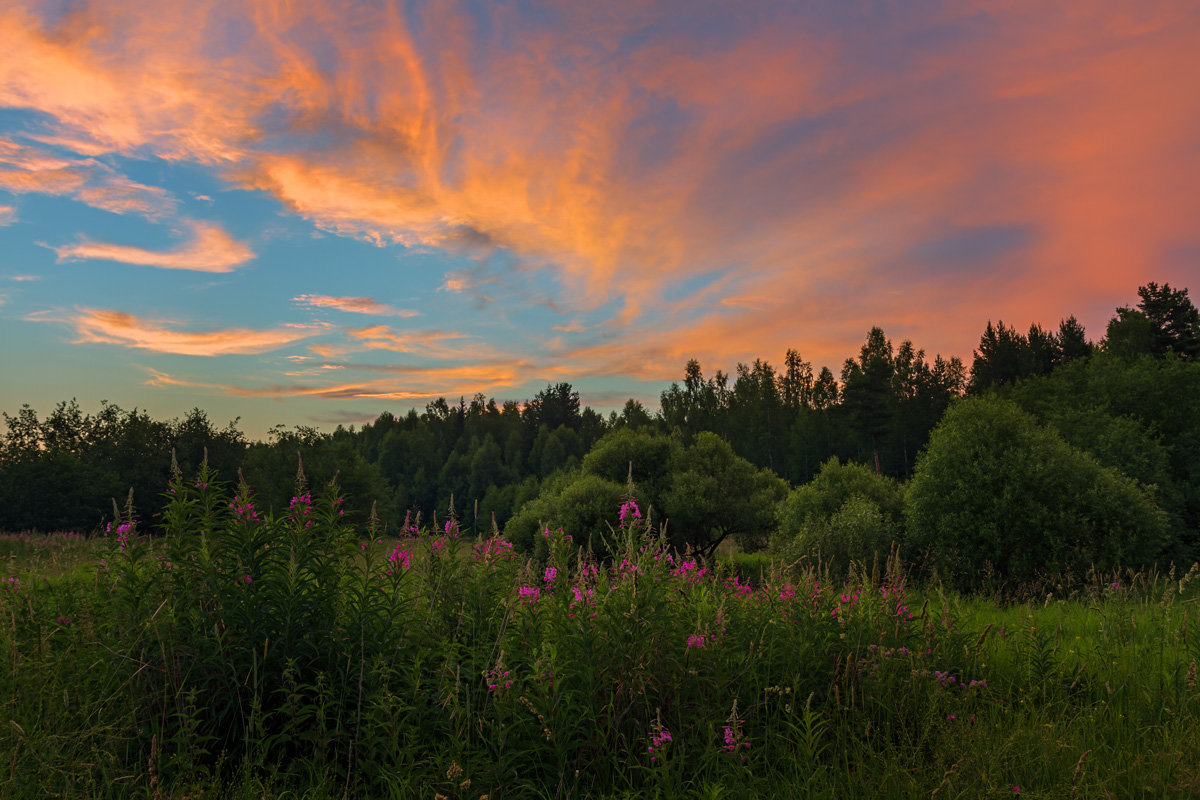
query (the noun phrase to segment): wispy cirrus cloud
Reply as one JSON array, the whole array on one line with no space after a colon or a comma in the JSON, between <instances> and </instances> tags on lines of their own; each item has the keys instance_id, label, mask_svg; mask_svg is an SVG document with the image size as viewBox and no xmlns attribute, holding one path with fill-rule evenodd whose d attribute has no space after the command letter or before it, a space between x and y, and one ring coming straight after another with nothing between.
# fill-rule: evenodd
<instances>
[{"instance_id":1,"label":"wispy cirrus cloud","mask_svg":"<svg viewBox=\"0 0 1200 800\"><path fill-rule=\"evenodd\" d=\"M408 318L418 316L419 312L409 309L404 309L382 303L368 297L341 297L322 295L303 294L292 298L293 301L316 308L329 308L351 313L379 316L391 316Z\"/></svg>"},{"instance_id":2,"label":"wispy cirrus cloud","mask_svg":"<svg viewBox=\"0 0 1200 800\"><path fill-rule=\"evenodd\" d=\"M346 328L346 334L362 348L370 350L383 350L442 359L469 359L496 358L500 356L497 350L489 345L473 340L468 334L451 330L395 330L385 325L374 325L360 328Z\"/></svg>"},{"instance_id":3,"label":"wispy cirrus cloud","mask_svg":"<svg viewBox=\"0 0 1200 800\"><path fill-rule=\"evenodd\" d=\"M429 401L448 396L471 396L477 393L489 394L503 391L524 382L528 374L529 365L519 361L500 361L451 366L347 365L345 370L380 374L384 376L356 380L344 378L328 382L317 381L284 383L253 381L222 383L192 380L151 368L145 369L150 376L146 385L163 387L176 386L209 390L216 394L233 397L278 399L317 398L342 400L361 399L412 401Z\"/></svg>"},{"instance_id":4,"label":"wispy cirrus cloud","mask_svg":"<svg viewBox=\"0 0 1200 800\"><path fill-rule=\"evenodd\" d=\"M233 239L216 223L193 221L188 224L191 239L173 250L157 251L131 246L89 241L53 248L60 261L90 259L107 260L136 265L215 273L227 273L256 256L247 245Z\"/></svg>"},{"instance_id":5,"label":"wispy cirrus cloud","mask_svg":"<svg viewBox=\"0 0 1200 800\"><path fill-rule=\"evenodd\" d=\"M8 225L16 221L17 217L16 210L13 206L0 205L0 226Z\"/></svg>"},{"instance_id":6,"label":"wispy cirrus cloud","mask_svg":"<svg viewBox=\"0 0 1200 800\"><path fill-rule=\"evenodd\" d=\"M1200 14L1187 0L1152 0L1121 8L1080 0L994 5L914 4L902 14L860 3L802 4L764 0L749 10L723 5L661 1L555 5L549 14L518 4L279 4L265 0L219 5L167 0L155 16L123 1L54 16L26 3L1 9L0 106L35 111L54 129L44 142L80 157L16 170L0 180L81 198L89 180L79 163L113 154L206 164L236 187L264 192L322 230L386 245L477 254L502 250L514 257L498 282L534 273L569 321L586 310L590 337L556 339L552 353L590 375L674 375L688 356L723 365L797 345L805 356L837 364L876 323L933 351L968 353L986 317L1053 322L1077 303L1100 306L1171 266L1164 253L1197 247L1200 75L1194 66ZM350 334L353 346L449 356L471 340L366 327ZM165 254L85 242L62 257L114 257L145 264ZM448 302L471 289L471 270L455 268L440 285ZM184 247L174 267L195 268Z\"/></svg>"},{"instance_id":7,"label":"wispy cirrus cloud","mask_svg":"<svg viewBox=\"0 0 1200 800\"><path fill-rule=\"evenodd\" d=\"M0 189L16 194L33 193L70 197L93 207L119 214L134 213L153 218L162 216L176 210L178 203L172 195L160 187L146 185L132 180L96 159L60 155L42 148L24 144L0 137Z\"/></svg>"},{"instance_id":8,"label":"wispy cirrus cloud","mask_svg":"<svg viewBox=\"0 0 1200 800\"><path fill-rule=\"evenodd\" d=\"M75 330L75 343L99 343L163 353L208 357L265 353L279 349L323 332L326 327L318 325L287 325L269 329L230 328L210 331L181 330L179 323L161 320L153 320L114 310L82 308L64 318L40 316L35 320L64 322Z\"/></svg>"}]
</instances>

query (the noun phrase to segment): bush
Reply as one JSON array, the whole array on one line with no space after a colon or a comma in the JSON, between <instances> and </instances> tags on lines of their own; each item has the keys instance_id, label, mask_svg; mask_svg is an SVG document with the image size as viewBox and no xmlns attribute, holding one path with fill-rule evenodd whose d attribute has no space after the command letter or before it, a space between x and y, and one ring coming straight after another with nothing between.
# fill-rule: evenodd
<instances>
[{"instance_id":1,"label":"bush","mask_svg":"<svg viewBox=\"0 0 1200 800\"><path fill-rule=\"evenodd\" d=\"M604 435L582 459L583 473L599 476L623 487L631 477L634 484L656 503L668 487L673 465L677 462L682 447L677 440L645 429L619 428Z\"/></svg>"},{"instance_id":2,"label":"bush","mask_svg":"<svg viewBox=\"0 0 1200 800\"><path fill-rule=\"evenodd\" d=\"M961 401L950 409L932 435L910 483L905 507L908 553L924 555L946 580L962 588L974 588L989 574L1009 585L1056 573L1082 576L1091 568L1141 567L1155 562L1168 544L1168 519L1146 491L1133 480L1065 442L1055 430L1043 426L1011 402L990 398Z\"/></svg>"},{"instance_id":3,"label":"bush","mask_svg":"<svg viewBox=\"0 0 1200 800\"><path fill-rule=\"evenodd\" d=\"M643 429L620 428L605 435L584 458L580 468L548 480L537 497L525 504L505 527L505 535L521 550L539 552L535 535L542 524L554 529L561 527L582 543L591 539L598 555L605 557L600 535L609 533L608 521L630 490L645 514L664 523L671 545L681 550L689 549L708 557L725 538L734 538L745 550L761 547L774 524L773 510L787 489L782 479L736 455L731 446L714 433L702 432L691 446L685 447L675 439Z\"/></svg>"},{"instance_id":4,"label":"bush","mask_svg":"<svg viewBox=\"0 0 1200 800\"><path fill-rule=\"evenodd\" d=\"M572 471L550 481L539 496L523 505L504 527L504 536L519 549L541 559L545 557L544 540L539 535L545 526L553 530L560 528L583 546L590 543L599 554L604 552L603 538L611 534L610 521L621 504L626 488L622 485L599 476Z\"/></svg>"},{"instance_id":5,"label":"bush","mask_svg":"<svg viewBox=\"0 0 1200 800\"><path fill-rule=\"evenodd\" d=\"M772 545L781 552L788 551L803 531L826 525L842 510L850 499L857 497L871 501L883 520L897 535L901 530L903 494L900 484L892 478L878 474L865 465L848 462L843 464L835 457L825 462L816 477L809 483L794 489L777 508L778 531Z\"/></svg>"},{"instance_id":6,"label":"bush","mask_svg":"<svg viewBox=\"0 0 1200 800\"><path fill-rule=\"evenodd\" d=\"M855 494L848 498L841 508L827 519L812 517L804 524L799 532L783 550L784 556L789 559L804 557L818 561L836 575L846 574L853 563L869 567L877 558L883 563L900 537L900 529L892 519L884 515L876 503L860 494Z\"/></svg>"}]
</instances>

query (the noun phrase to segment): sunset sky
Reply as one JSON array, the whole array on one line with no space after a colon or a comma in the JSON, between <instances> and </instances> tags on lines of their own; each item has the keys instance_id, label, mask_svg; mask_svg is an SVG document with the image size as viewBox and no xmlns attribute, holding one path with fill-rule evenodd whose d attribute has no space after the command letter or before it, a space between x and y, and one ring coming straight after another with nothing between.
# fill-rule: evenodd
<instances>
[{"instance_id":1,"label":"sunset sky","mask_svg":"<svg viewBox=\"0 0 1200 800\"><path fill-rule=\"evenodd\" d=\"M571 381L588 404L607 410L634 396L656 408L658 395L694 356L708 373L760 357L779 364L787 347L836 373L874 325L933 354L969 359L987 320L1051 326L1073 313L1098 340L1115 306L1136 303L1136 287L1153 280L1200 291L1200 6L1193 0L1013 2L825 1L673 2L340 2L176 0L89 2L0 0L0 410L13 414L26 402L43 414L72 396L93 413L104 399L166 420L201 406L219 426L233 418L255 439L276 422L327 429L474 393L520 401L552 382Z\"/></svg>"}]
</instances>

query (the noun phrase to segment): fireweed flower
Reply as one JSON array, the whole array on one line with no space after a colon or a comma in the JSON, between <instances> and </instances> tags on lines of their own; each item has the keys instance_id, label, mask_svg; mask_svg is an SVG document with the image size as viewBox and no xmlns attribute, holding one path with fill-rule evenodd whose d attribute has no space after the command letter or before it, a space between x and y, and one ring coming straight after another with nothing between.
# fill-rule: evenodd
<instances>
[{"instance_id":1,"label":"fireweed flower","mask_svg":"<svg viewBox=\"0 0 1200 800\"><path fill-rule=\"evenodd\" d=\"M540 597L541 590L537 587L518 587L518 594L522 604L531 605L536 605Z\"/></svg>"},{"instance_id":2,"label":"fireweed flower","mask_svg":"<svg viewBox=\"0 0 1200 800\"><path fill-rule=\"evenodd\" d=\"M388 558L389 563L393 564L406 571L410 569L410 561L411 557L409 552L403 548L403 542L396 545ZM391 574L392 570L388 568L387 573Z\"/></svg>"},{"instance_id":3,"label":"fireweed flower","mask_svg":"<svg viewBox=\"0 0 1200 800\"><path fill-rule=\"evenodd\" d=\"M125 551L131 534L134 533L134 523L129 522L119 524L115 530L115 539L121 552ZM114 531L111 523L106 524L106 533L113 533Z\"/></svg>"},{"instance_id":4,"label":"fireweed flower","mask_svg":"<svg viewBox=\"0 0 1200 800\"><path fill-rule=\"evenodd\" d=\"M553 567L546 567L543 576L543 580L547 588L551 587L555 579L558 572L557 568Z\"/></svg>"},{"instance_id":5,"label":"fireweed flower","mask_svg":"<svg viewBox=\"0 0 1200 800\"><path fill-rule=\"evenodd\" d=\"M693 584L700 583L708 572L707 568L700 568L695 558L689 558L684 560L670 572L670 577L686 583Z\"/></svg>"},{"instance_id":6,"label":"fireweed flower","mask_svg":"<svg viewBox=\"0 0 1200 800\"><path fill-rule=\"evenodd\" d=\"M511 689L514 684L510 671L504 669L502 665L501 664L484 673L487 683L489 692L494 692L506 689Z\"/></svg>"},{"instance_id":7,"label":"fireweed flower","mask_svg":"<svg viewBox=\"0 0 1200 800\"><path fill-rule=\"evenodd\" d=\"M662 726L661 721L656 720L655 724L649 733L649 743L647 748L647 752L650 756L650 761L654 763L657 759L656 752L661 753L665 744L669 743L673 741L672 736L669 730Z\"/></svg>"},{"instance_id":8,"label":"fireweed flower","mask_svg":"<svg viewBox=\"0 0 1200 800\"><path fill-rule=\"evenodd\" d=\"M312 510L312 503L311 492L306 492L297 496L293 496L289 504L288 511L288 515L294 520L304 522L304 527L307 528L311 527L313 523L311 518Z\"/></svg>"},{"instance_id":9,"label":"fireweed flower","mask_svg":"<svg viewBox=\"0 0 1200 800\"><path fill-rule=\"evenodd\" d=\"M731 579L727 581L726 586L737 596L745 598L750 596L753 592L752 586L748 583L742 583L739 576L735 575Z\"/></svg>"},{"instance_id":10,"label":"fireweed flower","mask_svg":"<svg viewBox=\"0 0 1200 800\"><path fill-rule=\"evenodd\" d=\"M623 558L617 569L618 575L622 577L629 575L638 575L642 574L641 568L635 563L630 561L626 558Z\"/></svg>"},{"instance_id":11,"label":"fireweed flower","mask_svg":"<svg viewBox=\"0 0 1200 800\"><path fill-rule=\"evenodd\" d=\"M728 753L736 753L750 748L750 744L744 737L741 727L744 720L738 716L737 709L738 703L735 699L724 729L724 743L721 750ZM745 762L745 755L740 755L741 760Z\"/></svg>"},{"instance_id":12,"label":"fireweed flower","mask_svg":"<svg viewBox=\"0 0 1200 800\"><path fill-rule=\"evenodd\" d=\"M485 541L476 543L473 547L475 561L482 561L489 564L503 558L514 558L518 556L513 550L513 544L498 537L494 537Z\"/></svg>"},{"instance_id":13,"label":"fireweed flower","mask_svg":"<svg viewBox=\"0 0 1200 800\"><path fill-rule=\"evenodd\" d=\"M621 505L619 511L619 518L621 527L624 527L627 520L631 518L635 520L640 520L642 515L635 501L630 499Z\"/></svg>"},{"instance_id":14,"label":"fireweed flower","mask_svg":"<svg viewBox=\"0 0 1200 800\"><path fill-rule=\"evenodd\" d=\"M250 502L240 495L234 497L234 501L229 504L229 508L233 510L235 514L242 518L248 522L259 521L258 513Z\"/></svg>"},{"instance_id":15,"label":"fireweed flower","mask_svg":"<svg viewBox=\"0 0 1200 800\"><path fill-rule=\"evenodd\" d=\"M573 586L572 589L573 598L569 604L570 609L574 609L579 606L595 607L595 589L591 587L585 589L579 586ZM573 610L568 613L568 617L572 618L576 615ZM590 616L595 617L597 613L593 612Z\"/></svg>"},{"instance_id":16,"label":"fireweed flower","mask_svg":"<svg viewBox=\"0 0 1200 800\"><path fill-rule=\"evenodd\" d=\"M727 725L724 729L724 744L721 749L725 752L732 753L738 752L741 748L750 748L750 743L742 738L742 734L739 727L735 725ZM745 757L741 755L741 760L744 761Z\"/></svg>"}]
</instances>

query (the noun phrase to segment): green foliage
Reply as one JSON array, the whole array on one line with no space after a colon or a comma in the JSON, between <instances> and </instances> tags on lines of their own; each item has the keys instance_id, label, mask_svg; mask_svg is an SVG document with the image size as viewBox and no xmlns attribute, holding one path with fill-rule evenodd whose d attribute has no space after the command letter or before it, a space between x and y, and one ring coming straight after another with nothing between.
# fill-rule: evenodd
<instances>
[{"instance_id":1,"label":"green foliage","mask_svg":"<svg viewBox=\"0 0 1200 800\"><path fill-rule=\"evenodd\" d=\"M142 514L151 519L160 512L159 493L167 481L173 451L181 463L198 465L207 451L211 463L235 472L246 444L232 422L223 430L214 428L202 410L194 409L182 420L156 421L136 409L127 412L106 402L95 415L85 414L74 400L61 403L43 420L27 405L14 416L3 415L8 430L0 441L0 528L21 529L25 528L94 530L103 524L115 498L124 498L132 488Z\"/></svg>"},{"instance_id":2,"label":"green foliage","mask_svg":"<svg viewBox=\"0 0 1200 800\"><path fill-rule=\"evenodd\" d=\"M1189 299L1187 289L1173 290L1169 285L1152 282L1138 289L1139 301L1136 309L1124 307L1117 309L1117 314L1109 324L1105 346L1111 353L1127 358L1135 358L1146 353L1160 356L1171 353L1186 359L1200 359L1200 312Z\"/></svg>"},{"instance_id":3,"label":"green foliage","mask_svg":"<svg viewBox=\"0 0 1200 800\"><path fill-rule=\"evenodd\" d=\"M786 484L778 477L737 456L730 445L715 434L702 432L691 446L683 446L678 439L640 428L619 427L605 435L585 457L580 468L546 484L538 498L524 505L505 527L506 536L524 550L536 544L535 534L544 527L567 529L604 552L600 539L610 531L608 520L632 485L632 494L640 506L664 521L672 544L681 549L689 547L710 554L727 536L735 536L748 550L763 545L773 525L773 509L786 492Z\"/></svg>"},{"instance_id":4,"label":"green foliage","mask_svg":"<svg viewBox=\"0 0 1200 800\"><path fill-rule=\"evenodd\" d=\"M1173 548L1169 556L1178 563L1189 563L1200 554L1200 364L1180 358L1143 356L1133 361L1103 352L1088 360L1064 366L1050 376L1026 382L1010 391L1009 397L1041 419L1058 427L1067 441L1092 453L1106 466L1116 468L1140 482L1171 516Z\"/></svg>"},{"instance_id":5,"label":"green foliage","mask_svg":"<svg viewBox=\"0 0 1200 800\"><path fill-rule=\"evenodd\" d=\"M175 481L167 509L168 536L149 542L123 511L105 545L106 566L90 576L29 574L56 548L84 548L81 537L13 541L21 580L0 582L0 692L6 699L0 746L2 796L283 798L468 797L667 797L737 795L773 798L812 797L1012 796L1015 788L1045 796L1194 796L1199 774L1200 634L1193 622L1197 574L1098 576L1070 599L1039 594L1035 605L997 605L934 586L915 592L890 563L879 579L831 583L810 571L786 572L757 556L739 558L739 572L711 571L666 545L660 531L628 508L614 523L614 559L601 566L564 535L552 531L536 571L498 537L467 545L453 524L388 540L346 527L335 494L299 500L282 515L259 515L244 484L231 496L204 470L197 479ZM868 514L875 506L856 494L846 504Z\"/></svg>"},{"instance_id":6,"label":"green foliage","mask_svg":"<svg viewBox=\"0 0 1200 800\"><path fill-rule=\"evenodd\" d=\"M875 503L860 494L849 497L833 515L826 519L811 518L790 541L779 549L786 559L806 558L835 575L845 575L853 564L869 569L886 561L891 551L900 541L902 529L882 513Z\"/></svg>"},{"instance_id":7,"label":"green foliage","mask_svg":"<svg viewBox=\"0 0 1200 800\"><path fill-rule=\"evenodd\" d=\"M778 529L773 541L773 550L790 559L800 557L818 558L836 572L844 573L852 561L866 565L877 559L886 560L893 546L901 541L903 496L900 485L893 479L876 473L865 465L841 462L835 458L826 462L812 481L791 491L777 509Z\"/></svg>"},{"instance_id":8,"label":"green foliage","mask_svg":"<svg viewBox=\"0 0 1200 800\"><path fill-rule=\"evenodd\" d=\"M902 489L895 479L878 474L868 466L849 462L843 464L836 457L826 461L812 481L791 491L778 510L780 527L785 536L797 534L805 523L812 521L828 521L850 498L858 496L868 499L894 524L900 521L904 503Z\"/></svg>"},{"instance_id":9,"label":"green foliage","mask_svg":"<svg viewBox=\"0 0 1200 800\"><path fill-rule=\"evenodd\" d=\"M322 486L336 480L349 498L345 511L352 522L365 523L374 504L377 514L385 518L392 518L395 510L392 503L392 495L378 468L366 460L356 449L352 440L346 435L323 436L313 429L300 427L291 431L278 427L273 430L271 443L255 443L247 449L240 471L247 483L255 488L261 507L269 511L281 512L287 508L294 494L296 469L301 468L313 485Z\"/></svg>"},{"instance_id":10,"label":"green foliage","mask_svg":"<svg viewBox=\"0 0 1200 800\"><path fill-rule=\"evenodd\" d=\"M672 467L678 460L683 447L678 439L644 429L618 429L604 436L584 457L581 468L584 473L600 476L613 483L624 485L630 480L652 503L664 494Z\"/></svg>"},{"instance_id":11,"label":"green foliage","mask_svg":"<svg viewBox=\"0 0 1200 800\"><path fill-rule=\"evenodd\" d=\"M1064 441L1058 433L1041 425L1011 402L995 399L963 401L949 410L920 458L906 497L907 553L927 557L943 579L965 589L991 579L1011 586L1043 576L1066 574L1081 578L1091 569L1110 570L1119 565L1136 567L1154 563L1170 542L1167 515L1136 482Z\"/></svg>"},{"instance_id":12,"label":"green foliage","mask_svg":"<svg viewBox=\"0 0 1200 800\"><path fill-rule=\"evenodd\" d=\"M725 792L763 797L885 797L1041 794L1055 797L1153 794L1181 798L1194 794L1199 759L1200 690L1193 669L1200 647L1188 610L1195 601L1195 577L1125 576L1100 580L1075 599L1000 607L940 590L914 593L899 575L827 585L811 572L787 575L760 565L741 575L707 572L665 547L653 528L630 516L618 531L619 559L599 569L561 536L551 536L545 571L531 572L498 540L478 543L469 554L451 534L429 532L362 553L334 594L309 593L291 610L319 624L332 613L341 653L314 673L320 640L259 641L259 599L244 591L191 596L160 563L166 552L129 537L114 584L92 579L0 590L0 610L10 622L0 630L0 689L8 699L0 752L9 768L0 785L5 797L388 797L687 796ZM196 548L222 534L200 528L206 500L217 510L229 496L195 487L171 512ZM138 570L151 600L132 619L120 583ZM213 626L182 629L176 617L187 600L200 601ZM384 571L394 544L412 556L398 579ZM232 731L212 732L208 722L223 714L234 720Z\"/></svg>"},{"instance_id":13,"label":"green foliage","mask_svg":"<svg viewBox=\"0 0 1200 800\"><path fill-rule=\"evenodd\" d=\"M505 537L522 551L543 555L544 540L541 534L547 529L569 531L582 542L590 542L598 552L605 552L604 538L612 533L610 522L625 493L625 486L597 475L577 471L564 474L549 484L538 497L526 503L504 526Z\"/></svg>"},{"instance_id":14,"label":"green foliage","mask_svg":"<svg viewBox=\"0 0 1200 800\"><path fill-rule=\"evenodd\" d=\"M668 487L662 496L661 505L671 543L680 550L690 547L709 554L728 536L734 536L743 550L751 551L763 547L774 522L774 510L786 493L786 483L769 470L760 468L735 454L730 444L715 434L703 431L691 446L677 452L669 467Z\"/></svg>"}]
</instances>

